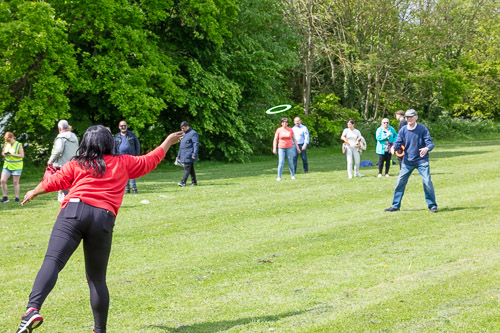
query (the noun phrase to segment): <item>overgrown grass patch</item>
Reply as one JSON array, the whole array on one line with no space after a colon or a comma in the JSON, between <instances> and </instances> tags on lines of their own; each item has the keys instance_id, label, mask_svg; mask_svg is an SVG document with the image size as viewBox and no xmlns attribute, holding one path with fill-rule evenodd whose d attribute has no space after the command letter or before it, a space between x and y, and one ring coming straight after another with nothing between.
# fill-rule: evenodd
<instances>
[{"instance_id":1,"label":"overgrown grass patch","mask_svg":"<svg viewBox=\"0 0 500 333\"><path fill-rule=\"evenodd\" d=\"M111 300L108 332L344 332L500 332L500 248L499 244L500 140L438 143L431 155L431 171L440 211L437 215L428 213L419 176L416 172L410 179L400 212L386 214L383 210L391 205L398 165L391 166L391 178L378 179L376 167L364 168L365 177L347 180L345 157L336 149L310 149L310 174L303 174L299 163L297 181L290 181L286 166L282 182L276 182L276 157L260 157L247 164L200 163L197 168L200 187L176 187L182 172L180 168L164 165L138 181L139 195L126 195L116 223L108 275ZM46 247L52 226L59 209L55 194L47 194L23 207L11 203L0 206L0 249L1 253L0 328L4 331L15 331ZM84 271L83 254L80 247L60 275L58 283L41 310L46 320L39 332L90 332L93 323ZM37 184L35 178L21 178L22 193ZM375 153L367 152L361 158L375 161Z\"/></svg>"}]
</instances>

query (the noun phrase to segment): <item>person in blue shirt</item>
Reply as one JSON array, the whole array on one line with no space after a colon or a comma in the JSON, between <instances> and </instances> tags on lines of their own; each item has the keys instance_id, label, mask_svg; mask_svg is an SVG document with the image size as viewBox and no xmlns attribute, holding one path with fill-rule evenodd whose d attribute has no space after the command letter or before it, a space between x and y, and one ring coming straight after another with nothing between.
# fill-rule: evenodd
<instances>
[{"instance_id":1,"label":"person in blue shirt","mask_svg":"<svg viewBox=\"0 0 500 333\"><path fill-rule=\"evenodd\" d=\"M401 128L396 141L392 149L392 154L396 150L404 147L404 154L401 169L395 187L392 206L384 210L390 212L399 211L407 182L414 169L417 169L421 176L423 183L423 187L426 201L430 212L437 213L438 211L433 184L431 180L429 161L429 156L428 152L434 148L434 144L427 128L423 125L417 123L418 115L415 110L410 109L405 112L405 117L408 123L407 125Z\"/></svg>"},{"instance_id":2,"label":"person in blue shirt","mask_svg":"<svg viewBox=\"0 0 500 333\"><path fill-rule=\"evenodd\" d=\"M120 132L116 133L114 137L115 142L114 153L117 155L127 155L140 156L140 143L138 138L136 134L132 131L128 130L128 126L125 120L119 121L119 128ZM126 185L125 193L130 194L131 187L134 194L138 194L137 193L136 179L130 179Z\"/></svg>"},{"instance_id":3,"label":"person in blue shirt","mask_svg":"<svg viewBox=\"0 0 500 333\"><path fill-rule=\"evenodd\" d=\"M303 164L304 173L308 173L308 162L306 150L309 143L309 135L308 128L304 125L302 125L302 121L300 117L295 117L294 122L295 126L292 128L298 147L300 151L300 154ZM295 154L293 158L294 168L294 173L296 173L298 158L298 154Z\"/></svg>"}]
</instances>

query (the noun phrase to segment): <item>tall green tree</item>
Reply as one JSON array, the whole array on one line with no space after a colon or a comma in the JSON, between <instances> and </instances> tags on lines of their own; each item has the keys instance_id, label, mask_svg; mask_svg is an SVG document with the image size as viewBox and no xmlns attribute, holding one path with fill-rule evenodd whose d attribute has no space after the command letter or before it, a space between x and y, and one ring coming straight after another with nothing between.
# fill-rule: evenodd
<instances>
[{"instance_id":1,"label":"tall green tree","mask_svg":"<svg viewBox=\"0 0 500 333\"><path fill-rule=\"evenodd\" d=\"M32 133L42 132L51 127L55 119L70 116L69 99L71 88L78 84L78 69L74 49L67 37L67 24L57 16L54 9L46 2L11 1L0 3L0 115L5 119L9 118L4 127L22 133Z\"/></svg>"}]
</instances>

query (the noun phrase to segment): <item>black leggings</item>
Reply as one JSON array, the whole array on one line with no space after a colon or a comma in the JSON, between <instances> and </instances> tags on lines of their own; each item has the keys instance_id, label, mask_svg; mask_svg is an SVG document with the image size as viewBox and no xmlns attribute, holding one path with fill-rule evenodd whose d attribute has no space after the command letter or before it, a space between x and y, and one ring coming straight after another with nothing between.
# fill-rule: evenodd
<instances>
[{"instance_id":1,"label":"black leggings","mask_svg":"<svg viewBox=\"0 0 500 333\"><path fill-rule=\"evenodd\" d=\"M58 277L58 273L62 270L67 262L82 240L85 259L86 276L90 290L90 300L95 322L95 332L100 333L105 333L109 304L109 294L106 282L106 272L112 241L112 233L114 225L115 217L112 213L106 210L88 205L82 202L71 202L60 211L53 228L44 260L35 280L29 300L28 307L34 307L40 309L44 301L55 285Z\"/></svg>"},{"instance_id":2,"label":"black leggings","mask_svg":"<svg viewBox=\"0 0 500 333\"><path fill-rule=\"evenodd\" d=\"M384 161L385 163L385 174L388 174L389 172L392 154L389 152L387 152L383 155L379 155L379 161L378 166L379 174L382 174L382 172Z\"/></svg>"}]
</instances>

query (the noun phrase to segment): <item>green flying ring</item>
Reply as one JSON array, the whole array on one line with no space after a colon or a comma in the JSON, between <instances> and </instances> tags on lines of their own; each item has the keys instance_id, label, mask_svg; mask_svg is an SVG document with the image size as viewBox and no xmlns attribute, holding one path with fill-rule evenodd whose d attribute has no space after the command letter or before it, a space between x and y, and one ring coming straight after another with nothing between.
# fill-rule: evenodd
<instances>
[{"instance_id":1,"label":"green flying ring","mask_svg":"<svg viewBox=\"0 0 500 333\"><path fill-rule=\"evenodd\" d=\"M288 104L282 104L284 105L279 105L272 107L267 110L266 111L267 114L275 114L283 112L290 110L292 106ZM276 109L278 109L277 111L273 111Z\"/></svg>"}]
</instances>

